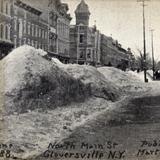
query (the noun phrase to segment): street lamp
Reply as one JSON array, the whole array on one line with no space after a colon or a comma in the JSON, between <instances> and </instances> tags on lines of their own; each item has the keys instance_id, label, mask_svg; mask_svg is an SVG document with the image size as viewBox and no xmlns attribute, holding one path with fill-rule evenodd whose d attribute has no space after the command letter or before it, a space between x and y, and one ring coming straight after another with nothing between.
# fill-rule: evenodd
<instances>
[{"instance_id":1,"label":"street lamp","mask_svg":"<svg viewBox=\"0 0 160 160\"><path fill-rule=\"evenodd\" d=\"M148 0L137 0L137 2L142 2L143 12L143 41L144 49L143 47L144 51L144 82L148 82L148 80L146 76L146 69L147 71L146 64L146 44L145 31L145 8L146 4L145 6L145 1L150 1Z\"/></svg>"},{"instance_id":2,"label":"street lamp","mask_svg":"<svg viewBox=\"0 0 160 160\"><path fill-rule=\"evenodd\" d=\"M153 35L154 29L149 30L151 31L151 40L152 54L152 61L153 69L152 67L153 71L153 81L155 79L154 76L155 68L154 55L154 50L153 39Z\"/></svg>"}]
</instances>

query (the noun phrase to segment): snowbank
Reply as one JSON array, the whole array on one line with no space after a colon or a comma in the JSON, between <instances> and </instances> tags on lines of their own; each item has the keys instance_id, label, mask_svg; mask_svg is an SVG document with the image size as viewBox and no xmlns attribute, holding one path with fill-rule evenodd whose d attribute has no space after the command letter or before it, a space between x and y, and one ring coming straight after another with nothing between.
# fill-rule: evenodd
<instances>
[{"instance_id":1,"label":"snowbank","mask_svg":"<svg viewBox=\"0 0 160 160\"><path fill-rule=\"evenodd\" d=\"M89 96L90 91L88 86L70 76L56 65L40 56L42 53L32 47L26 46L22 46L12 51L8 56L3 59L3 63L5 64L5 88L4 92L5 98L5 107L7 112L24 112L27 110L31 110L37 108L54 108L57 106L67 104L73 101L82 101Z\"/></svg>"},{"instance_id":2,"label":"snowbank","mask_svg":"<svg viewBox=\"0 0 160 160\"><path fill-rule=\"evenodd\" d=\"M4 92L5 98L5 107L7 112L24 112L28 110L32 110L38 108L55 108L55 107L68 104L73 101L80 102L91 96L94 96L114 101L120 96L119 88L107 82L105 78L102 74L98 72L96 68L87 66L71 65L65 65L60 62L56 59L52 59L52 62L42 57L47 53L40 50L36 50L35 48L31 47L25 45L14 50L7 56L3 59L5 76L5 88Z\"/></svg>"},{"instance_id":3,"label":"snowbank","mask_svg":"<svg viewBox=\"0 0 160 160\"><path fill-rule=\"evenodd\" d=\"M142 72L138 73L130 71L127 71L125 72L116 68L112 67L102 67L98 68L98 71L104 75L107 80L115 84L123 89L124 91L129 92L145 92L150 89L143 83L143 81L144 77L142 76L144 76Z\"/></svg>"},{"instance_id":4,"label":"snowbank","mask_svg":"<svg viewBox=\"0 0 160 160\"><path fill-rule=\"evenodd\" d=\"M100 73L95 67L83 65L71 64L67 64L69 65L61 66L61 68L62 68L69 74L76 79L81 81L85 85L90 85L91 87L91 94L97 97L105 98L105 99L114 101L118 99L123 93L121 89L115 84L114 84L106 79L103 74Z\"/></svg>"}]
</instances>

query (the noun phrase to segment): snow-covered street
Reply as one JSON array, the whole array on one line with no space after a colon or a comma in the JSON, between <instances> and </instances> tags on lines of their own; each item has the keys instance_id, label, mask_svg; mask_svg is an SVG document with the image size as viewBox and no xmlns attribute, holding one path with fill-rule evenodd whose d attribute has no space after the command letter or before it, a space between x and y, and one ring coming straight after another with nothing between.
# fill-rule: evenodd
<instances>
[{"instance_id":1,"label":"snow-covered street","mask_svg":"<svg viewBox=\"0 0 160 160\"><path fill-rule=\"evenodd\" d=\"M2 106L3 113L0 120L3 128L0 133L1 141L6 144L13 144L12 154L20 159L44 159L43 154L49 143L53 143L57 142L62 143L69 141L73 142L78 146L82 141L91 144L100 144L104 145L109 141L118 143L117 151L125 150L126 158L121 157L120 159L134 159L138 148L143 140L159 140L160 127L160 89L159 91L160 81L154 81L148 76L149 83L143 83L143 72L138 73L131 71L122 71L113 67L101 67L97 68L85 65L69 64L63 64L56 59L48 60L44 58L45 52L27 46L23 46L15 50L1 62L4 68L4 77L1 76L1 86L5 83L1 92L1 101L5 100ZM136 158L141 160L152 159L156 159L160 154L155 155L144 155ZM107 159L108 154L101 158L102 159ZM57 159L52 157L48 157L48 159ZM79 152L78 147L74 152ZM82 152L87 153L87 149Z\"/></svg>"}]
</instances>

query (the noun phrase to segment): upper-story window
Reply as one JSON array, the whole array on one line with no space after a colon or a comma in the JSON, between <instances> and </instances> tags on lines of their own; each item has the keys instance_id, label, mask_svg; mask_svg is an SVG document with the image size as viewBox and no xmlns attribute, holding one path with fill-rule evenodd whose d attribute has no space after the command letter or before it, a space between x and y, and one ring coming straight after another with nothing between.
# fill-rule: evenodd
<instances>
[{"instance_id":1,"label":"upper-story window","mask_svg":"<svg viewBox=\"0 0 160 160\"><path fill-rule=\"evenodd\" d=\"M14 17L14 30L17 31L17 17Z\"/></svg>"},{"instance_id":2,"label":"upper-story window","mask_svg":"<svg viewBox=\"0 0 160 160\"><path fill-rule=\"evenodd\" d=\"M3 0L0 0L0 12L3 12Z\"/></svg>"},{"instance_id":3,"label":"upper-story window","mask_svg":"<svg viewBox=\"0 0 160 160\"><path fill-rule=\"evenodd\" d=\"M8 26L6 24L5 29L5 39L8 40L8 35L9 29L8 31Z\"/></svg>"},{"instance_id":4,"label":"upper-story window","mask_svg":"<svg viewBox=\"0 0 160 160\"><path fill-rule=\"evenodd\" d=\"M29 36L31 31L31 26L29 21L28 23L28 27L27 28Z\"/></svg>"},{"instance_id":5,"label":"upper-story window","mask_svg":"<svg viewBox=\"0 0 160 160\"><path fill-rule=\"evenodd\" d=\"M39 33L38 37L41 37L41 28L39 28Z\"/></svg>"},{"instance_id":6,"label":"upper-story window","mask_svg":"<svg viewBox=\"0 0 160 160\"><path fill-rule=\"evenodd\" d=\"M35 27L33 23L32 26L32 36L34 36L35 35L34 28Z\"/></svg>"},{"instance_id":7,"label":"upper-story window","mask_svg":"<svg viewBox=\"0 0 160 160\"><path fill-rule=\"evenodd\" d=\"M23 25L23 31L25 35L26 33L26 20L24 20Z\"/></svg>"},{"instance_id":8,"label":"upper-story window","mask_svg":"<svg viewBox=\"0 0 160 160\"><path fill-rule=\"evenodd\" d=\"M23 35L23 24L22 19L19 19L18 21L18 25L19 37L22 37Z\"/></svg>"},{"instance_id":9,"label":"upper-story window","mask_svg":"<svg viewBox=\"0 0 160 160\"><path fill-rule=\"evenodd\" d=\"M38 35L38 27L39 26L35 25L35 37L39 36Z\"/></svg>"},{"instance_id":10,"label":"upper-story window","mask_svg":"<svg viewBox=\"0 0 160 160\"><path fill-rule=\"evenodd\" d=\"M24 19L27 19L27 13L24 9Z\"/></svg>"},{"instance_id":11,"label":"upper-story window","mask_svg":"<svg viewBox=\"0 0 160 160\"><path fill-rule=\"evenodd\" d=\"M19 46L23 45L22 44L22 40L20 38L19 40Z\"/></svg>"},{"instance_id":12,"label":"upper-story window","mask_svg":"<svg viewBox=\"0 0 160 160\"><path fill-rule=\"evenodd\" d=\"M3 39L4 37L4 25L2 23L0 26L0 38Z\"/></svg>"},{"instance_id":13,"label":"upper-story window","mask_svg":"<svg viewBox=\"0 0 160 160\"><path fill-rule=\"evenodd\" d=\"M23 39L23 44L26 44L26 38Z\"/></svg>"},{"instance_id":14,"label":"upper-story window","mask_svg":"<svg viewBox=\"0 0 160 160\"><path fill-rule=\"evenodd\" d=\"M38 43L39 42L35 41L35 48L38 48Z\"/></svg>"},{"instance_id":15,"label":"upper-story window","mask_svg":"<svg viewBox=\"0 0 160 160\"><path fill-rule=\"evenodd\" d=\"M41 30L41 36L39 37L43 38L43 30Z\"/></svg>"},{"instance_id":16,"label":"upper-story window","mask_svg":"<svg viewBox=\"0 0 160 160\"><path fill-rule=\"evenodd\" d=\"M80 34L79 41L81 43L85 42L84 41L84 35L82 34Z\"/></svg>"},{"instance_id":17,"label":"upper-story window","mask_svg":"<svg viewBox=\"0 0 160 160\"><path fill-rule=\"evenodd\" d=\"M48 35L46 31L45 33L45 39L49 38L48 37Z\"/></svg>"},{"instance_id":18,"label":"upper-story window","mask_svg":"<svg viewBox=\"0 0 160 160\"><path fill-rule=\"evenodd\" d=\"M34 41L32 39L31 44L34 48Z\"/></svg>"},{"instance_id":19,"label":"upper-story window","mask_svg":"<svg viewBox=\"0 0 160 160\"><path fill-rule=\"evenodd\" d=\"M91 56L91 49L88 49L87 58L89 58L90 60Z\"/></svg>"},{"instance_id":20,"label":"upper-story window","mask_svg":"<svg viewBox=\"0 0 160 160\"><path fill-rule=\"evenodd\" d=\"M80 50L79 58L84 58L84 51L82 50Z\"/></svg>"},{"instance_id":21,"label":"upper-story window","mask_svg":"<svg viewBox=\"0 0 160 160\"><path fill-rule=\"evenodd\" d=\"M30 44L30 40L29 38L27 43L28 43L29 46Z\"/></svg>"},{"instance_id":22,"label":"upper-story window","mask_svg":"<svg viewBox=\"0 0 160 160\"><path fill-rule=\"evenodd\" d=\"M7 2L5 8L6 6L5 11L5 12L8 16L9 13L8 8L8 4Z\"/></svg>"},{"instance_id":23,"label":"upper-story window","mask_svg":"<svg viewBox=\"0 0 160 160\"><path fill-rule=\"evenodd\" d=\"M14 14L17 15L18 10L17 6L14 6Z\"/></svg>"},{"instance_id":24,"label":"upper-story window","mask_svg":"<svg viewBox=\"0 0 160 160\"><path fill-rule=\"evenodd\" d=\"M17 46L17 36L14 36L14 48L18 47Z\"/></svg>"}]
</instances>

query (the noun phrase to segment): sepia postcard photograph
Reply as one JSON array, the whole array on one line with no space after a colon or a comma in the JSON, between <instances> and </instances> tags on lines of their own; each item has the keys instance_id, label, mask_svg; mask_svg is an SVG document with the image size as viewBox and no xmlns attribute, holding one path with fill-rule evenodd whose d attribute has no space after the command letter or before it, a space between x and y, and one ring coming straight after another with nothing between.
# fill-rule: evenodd
<instances>
[{"instance_id":1,"label":"sepia postcard photograph","mask_svg":"<svg viewBox=\"0 0 160 160\"><path fill-rule=\"evenodd\" d=\"M0 160L160 160L160 0L0 0Z\"/></svg>"}]
</instances>

